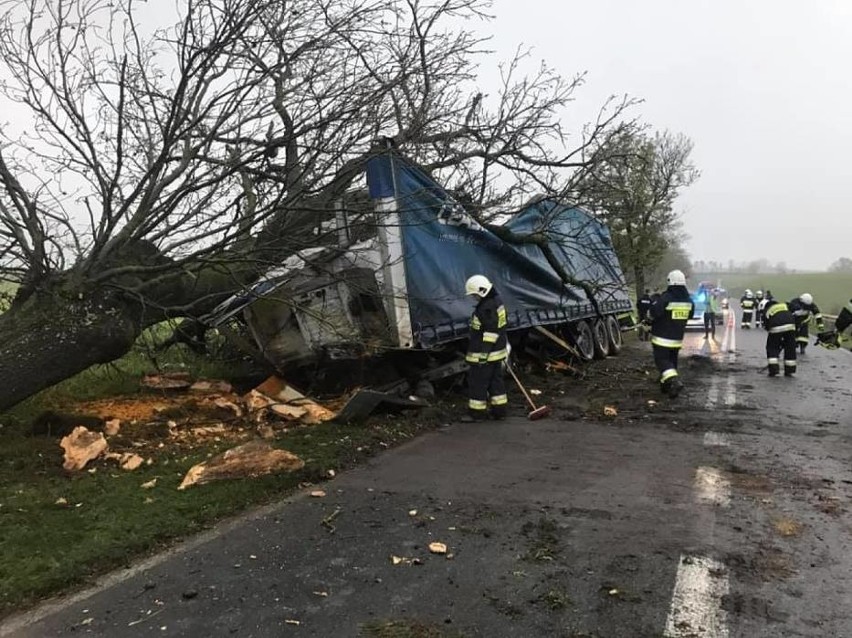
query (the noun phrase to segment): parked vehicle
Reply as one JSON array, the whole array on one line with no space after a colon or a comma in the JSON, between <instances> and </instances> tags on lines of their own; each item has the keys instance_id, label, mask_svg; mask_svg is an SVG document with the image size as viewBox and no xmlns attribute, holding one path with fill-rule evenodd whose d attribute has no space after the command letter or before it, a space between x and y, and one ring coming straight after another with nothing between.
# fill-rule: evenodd
<instances>
[{"instance_id":1,"label":"parked vehicle","mask_svg":"<svg viewBox=\"0 0 852 638\"><path fill-rule=\"evenodd\" d=\"M368 194L375 204L371 235L354 243L345 231L352 221L338 214L340 245L299 252L247 292L232 297L204 320L213 326L241 313L264 355L282 372L323 358L345 360L393 352L429 352L445 359L465 347L472 304L464 292L464 282L471 274L484 273L495 283L507 308L511 343L516 348L547 353L560 338L574 347L582 360L618 353L622 345L622 324L628 321L632 308L625 281L606 226L583 210L545 199L534 201L496 227L482 227L451 194L415 165L390 150L370 160L367 169ZM547 238L530 242L532 236Z\"/></svg>"}]
</instances>

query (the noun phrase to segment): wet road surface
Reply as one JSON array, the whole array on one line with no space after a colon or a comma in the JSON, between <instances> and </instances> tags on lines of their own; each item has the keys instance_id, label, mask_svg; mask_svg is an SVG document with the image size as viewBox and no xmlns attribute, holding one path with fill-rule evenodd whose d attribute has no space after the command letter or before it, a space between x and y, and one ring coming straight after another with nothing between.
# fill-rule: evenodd
<instances>
[{"instance_id":1,"label":"wet road surface","mask_svg":"<svg viewBox=\"0 0 852 638\"><path fill-rule=\"evenodd\" d=\"M450 425L384 454L324 485L325 499L298 497L222 527L169 555L116 575L108 585L7 621L0 629L0 636L470 636L654 637L685 638L852 636L852 519L848 510L852 486L852 353L810 348L800 361L796 378L768 378L763 369L765 332L727 329L714 344L691 332L681 361L687 391L673 403L655 395L651 383L637 402L658 401L634 419L580 420L556 410L552 419L532 422L517 417L498 424ZM390 628L416 625L425 633L390 633ZM446 543L447 555L429 553L430 542Z\"/></svg>"}]
</instances>

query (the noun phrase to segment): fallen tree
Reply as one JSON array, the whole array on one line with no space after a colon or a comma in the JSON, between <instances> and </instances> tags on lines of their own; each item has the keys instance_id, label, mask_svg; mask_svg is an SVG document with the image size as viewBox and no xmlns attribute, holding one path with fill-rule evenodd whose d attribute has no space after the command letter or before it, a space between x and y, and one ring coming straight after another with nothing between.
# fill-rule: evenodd
<instances>
[{"instance_id":1,"label":"fallen tree","mask_svg":"<svg viewBox=\"0 0 852 638\"><path fill-rule=\"evenodd\" d=\"M576 172L600 160L605 138L633 126L621 120L630 100L608 102L600 118L570 150L559 120L583 76L566 79L543 67L528 77L520 72L521 56L505 68L498 96L483 96L473 80L484 41L465 28L449 29L444 23L485 19L488 0L447 0L437 3L395 0L303 0L293 3L258 0L181 0L171 28L153 29L142 18L151 7L131 0L26 0L0 20L0 62L8 79L0 89L0 99L22 117L3 129L0 162L0 279L19 285L13 301L0 318L0 411L94 364L111 361L126 353L142 330L167 318L197 318L295 251L329 242L322 224L340 205L342 196L360 176L378 138L394 145L465 194L474 212L490 211L538 192L565 193Z\"/></svg>"}]
</instances>

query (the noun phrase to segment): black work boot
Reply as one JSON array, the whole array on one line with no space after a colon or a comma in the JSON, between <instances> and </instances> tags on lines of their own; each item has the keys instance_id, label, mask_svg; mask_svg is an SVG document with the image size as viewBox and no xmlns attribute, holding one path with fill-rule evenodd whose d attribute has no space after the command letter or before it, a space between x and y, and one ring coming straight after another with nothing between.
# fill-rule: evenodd
<instances>
[{"instance_id":1,"label":"black work boot","mask_svg":"<svg viewBox=\"0 0 852 638\"><path fill-rule=\"evenodd\" d=\"M505 419L507 415L507 411L505 406L497 406L491 408L490 413L490 418L494 420L500 421Z\"/></svg>"},{"instance_id":2,"label":"black work boot","mask_svg":"<svg viewBox=\"0 0 852 638\"><path fill-rule=\"evenodd\" d=\"M670 381L668 394L670 398L676 398L684 388L683 384L678 377L673 377Z\"/></svg>"},{"instance_id":3,"label":"black work boot","mask_svg":"<svg viewBox=\"0 0 852 638\"><path fill-rule=\"evenodd\" d=\"M462 423L467 423L482 422L486 421L488 417L487 412L483 411L478 411L468 410L466 414L462 416L459 420Z\"/></svg>"},{"instance_id":4,"label":"black work boot","mask_svg":"<svg viewBox=\"0 0 852 638\"><path fill-rule=\"evenodd\" d=\"M773 377L778 376L779 372L779 365L777 364L769 364L768 367L768 375L769 377Z\"/></svg>"}]
</instances>

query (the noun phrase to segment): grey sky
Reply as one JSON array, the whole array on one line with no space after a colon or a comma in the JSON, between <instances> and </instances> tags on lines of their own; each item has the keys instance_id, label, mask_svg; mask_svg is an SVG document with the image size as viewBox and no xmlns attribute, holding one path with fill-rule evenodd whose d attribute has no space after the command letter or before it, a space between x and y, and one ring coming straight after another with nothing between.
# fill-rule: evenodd
<instances>
[{"instance_id":1,"label":"grey sky","mask_svg":"<svg viewBox=\"0 0 852 638\"><path fill-rule=\"evenodd\" d=\"M495 33L494 45L501 58L510 58L518 43L534 46L533 57L545 60L566 76L588 70L588 80L570 114L578 121L565 123L575 131L593 116L607 95L625 93L646 100L638 109L647 124L688 134L695 142L694 158L703 176L680 200L685 230L690 236L687 246L693 259L742 261L762 257L799 269L823 269L840 256L852 256L852 102L852 1L793 2L786 0L596 0L589 2L558 0L495 0L496 21L484 28Z\"/></svg>"}]
</instances>

